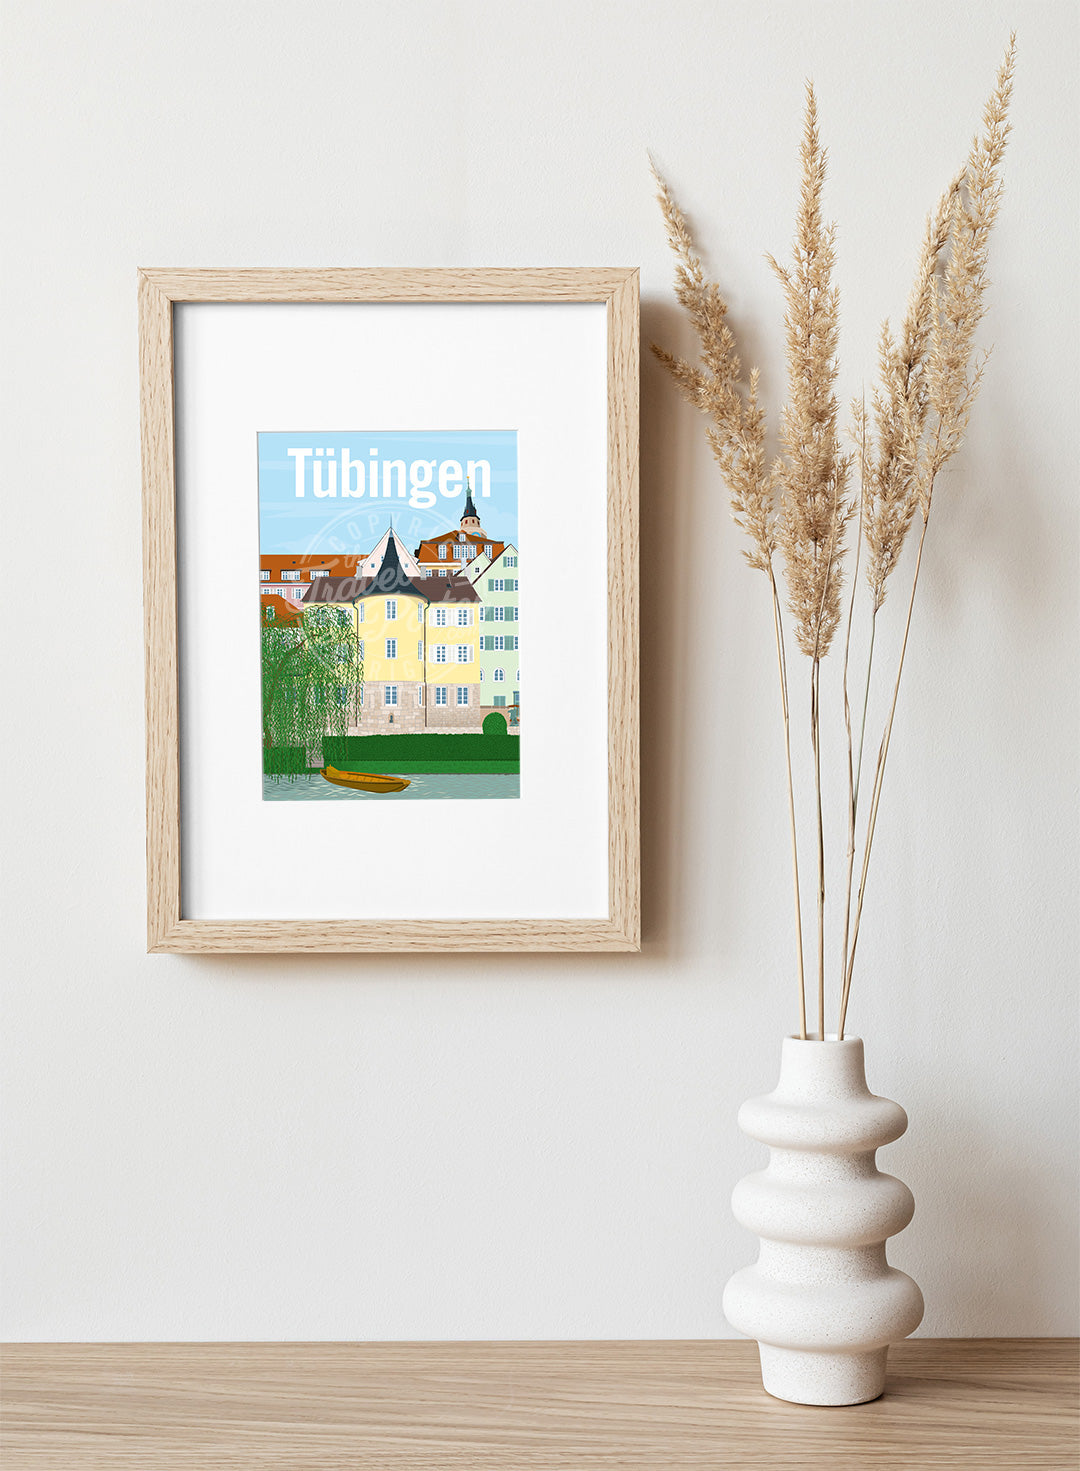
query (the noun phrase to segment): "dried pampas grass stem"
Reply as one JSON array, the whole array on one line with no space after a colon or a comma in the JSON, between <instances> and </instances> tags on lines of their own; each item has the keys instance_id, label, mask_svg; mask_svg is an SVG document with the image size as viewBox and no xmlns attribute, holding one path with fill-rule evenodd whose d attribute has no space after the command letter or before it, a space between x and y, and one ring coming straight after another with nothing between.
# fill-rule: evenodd
<instances>
[{"instance_id":1,"label":"dried pampas grass stem","mask_svg":"<svg viewBox=\"0 0 1080 1471\"><path fill-rule=\"evenodd\" d=\"M729 490L732 517L750 541L743 552L750 566L768 577L771 592L784 739L795 908L796 954L801 1038L807 1037L804 956L797 835L791 753L790 710L782 609L774 562L778 544L778 470L765 464L766 422L758 400L759 376L755 367L744 384L727 317L728 307L717 285L706 280L687 222L665 181L650 160L669 243L676 257L675 296L688 315L699 342L701 364L692 364L653 344L653 352L671 374L686 399L708 417L706 436Z\"/></svg>"},{"instance_id":2,"label":"dried pampas grass stem","mask_svg":"<svg viewBox=\"0 0 1080 1471\"><path fill-rule=\"evenodd\" d=\"M686 398L707 416L707 437L729 492L733 517L747 537L746 561L770 579L784 733L794 888L801 1037L807 1036L800 872L790 729L790 690L781 592L775 565L779 553L794 642L808 660L817 850L817 1036L825 1037L826 852L823 821L821 667L845 615L843 594L848 526L857 513L856 539L843 642L843 721L847 752L847 792L838 1037L844 1034L871 853L932 503L939 473L961 446L986 362L975 358L975 334L985 312L989 236L1002 200L1001 166L1008 137L1015 48L1012 36L963 171L946 187L926 226L908 306L897 337L886 321L878 339L878 379L868 407L863 395L851 407L854 454L841 452L837 395L839 299L833 280L836 228L822 219L827 157L820 140L816 96L808 83L801 146L802 180L791 263L783 266L767 257L783 288L788 395L779 423L779 453L769 460L758 369L743 378L724 296L706 276L685 218L654 166L659 201L676 265L675 292L698 337L701 359L695 364L653 347ZM916 514L921 522L897 668L876 761L866 821L860 824L863 759L878 619ZM870 603L857 746L848 682L860 567ZM852 895L860 825L863 855L857 893ZM848 490L854 464L858 467L858 492Z\"/></svg>"}]
</instances>

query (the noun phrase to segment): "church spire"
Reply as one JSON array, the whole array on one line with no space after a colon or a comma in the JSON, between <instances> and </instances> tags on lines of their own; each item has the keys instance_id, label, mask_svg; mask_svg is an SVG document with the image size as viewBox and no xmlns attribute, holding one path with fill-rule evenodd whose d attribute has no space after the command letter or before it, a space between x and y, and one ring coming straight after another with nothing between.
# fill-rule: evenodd
<instances>
[{"instance_id":1,"label":"church spire","mask_svg":"<svg viewBox=\"0 0 1080 1471\"><path fill-rule=\"evenodd\" d=\"M483 536L483 532L478 514L472 496L471 483L467 477L467 496L460 524L461 530Z\"/></svg>"}]
</instances>

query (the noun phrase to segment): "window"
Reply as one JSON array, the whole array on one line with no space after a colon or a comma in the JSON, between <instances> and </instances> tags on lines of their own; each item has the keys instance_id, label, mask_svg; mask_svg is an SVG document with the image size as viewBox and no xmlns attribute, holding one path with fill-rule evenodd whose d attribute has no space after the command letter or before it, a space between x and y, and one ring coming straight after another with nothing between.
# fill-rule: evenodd
<instances>
[{"instance_id":1,"label":"window","mask_svg":"<svg viewBox=\"0 0 1080 1471\"><path fill-rule=\"evenodd\" d=\"M493 650L501 651L505 649L506 641L505 636L501 635L492 637L491 642Z\"/></svg>"},{"instance_id":2,"label":"window","mask_svg":"<svg viewBox=\"0 0 1080 1471\"><path fill-rule=\"evenodd\" d=\"M434 653L434 661L441 663L447 662L447 646L440 644L435 646Z\"/></svg>"},{"instance_id":3,"label":"window","mask_svg":"<svg viewBox=\"0 0 1080 1471\"><path fill-rule=\"evenodd\" d=\"M484 682L484 671L482 666L479 671L479 678L480 682Z\"/></svg>"},{"instance_id":4,"label":"window","mask_svg":"<svg viewBox=\"0 0 1080 1471\"><path fill-rule=\"evenodd\" d=\"M495 707L502 708L506 706L506 698L505 694L498 694L493 696L493 706Z\"/></svg>"},{"instance_id":5,"label":"window","mask_svg":"<svg viewBox=\"0 0 1080 1471\"><path fill-rule=\"evenodd\" d=\"M507 555L504 560L505 567L517 567L517 555Z\"/></svg>"},{"instance_id":6,"label":"window","mask_svg":"<svg viewBox=\"0 0 1080 1471\"><path fill-rule=\"evenodd\" d=\"M517 669L515 678L518 684L520 684L520 669ZM517 697L517 692L515 690L515 701Z\"/></svg>"},{"instance_id":7,"label":"window","mask_svg":"<svg viewBox=\"0 0 1080 1471\"><path fill-rule=\"evenodd\" d=\"M484 554L489 558L491 558L493 550L492 544L484 544Z\"/></svg>"},{"instance_id":8,"label":"window","mask_svg":"<svg viewBox=\"0 0 1080 1471\"><path fill-rule=\"evenodd\" d=\"M493 677L495 682L505 682L505 671L501 668L496 668L494 672Z\"/></svg>"},{"instance_id":9,"label":"window","mask_svg":"<svg viewBox=\"0 0 1080 1471\"><path fill-rule=\"evenodd\" d=\"M417 685L417 704L422 707L424 703L424 689L423 685Z\"/></svg>"},{"instance_id":10,"label":"window","mask_svg":"<svg viewBox=\"0 0 1080 1471\"><path fill-rule=\"evenodd\" d=\"M299 581L301 575L299 570L283 570L281 573L281 581Z\"/></svg>"},{"instance_id":11,"label":"window","mask_svg":"<svg viewBox=\"0 0 1080 1471\"><path fill-rule=\"evenodd\" d=\"M462 687L457 687L457 706L467 706L469 703L469 690L467 686Z\"/></svg>"},{"instance_id":12,"label":"window","mask_svg":"<svg viewBox=\"0 0 1080 1471\"><path fill-rule=\"evenodd\" d=\"M447 625L448 618L446 609L440 607L435 610L434 621L436 626L442 627Z\"/></svg>"},{"instance_id":13,"label":"window","mask_svg":"<svg viewBox=\"0 0 1080 1471\"><path fill-rule=\"evenodd\" d=\"M271 607L264 608L264 613L266 621L274 621L275 617L275 610Z\"/></svg>"},{"instance_id":14,"label":"window","mask_svg":"<svg viewBox=\"0 0 1080 1471\"><path fill-rule=\"evenodd\" d=\"M309 580L312 581L329 576L328 570L311 570L309 573Z\"/></svg>"},{"instance_id":15,"label":"window","mask_svg":"<svg viewBox=\"0 0 1080 1471\"><path fill-rule=\"evenodd\" d=\"M398 703L398 686L389 684L384 687L384 702L386 706L396 707Z\"/></svg>"},{"instance_id":16,"label":"window","mask_svg":"<svg viewBox=\"0 0 1080 1471\"><path fill-rule=\"evenodd\" d=\"M358 605L358 622L363 623L365 620L365 613L366 605L362 600Z\"/></svg>"},{"instance_id":17,"label":"window","mask_svg":"<svg viewBox=\"0 0 1080 1471\"><path fill-rule=\"evenodd\" d=\"M362 708L364 704L364 687L361 683L358 690L358 705Z\"/></svg>"},{"instance_id":18,"label":"window","mask_svg":"<svg viewBox=\"0 0 1080 1471\"><path fill-rule=\"evenodd\" d=\"M271 574L269 570L260 570L260 577L261 581L270 581L271 577Z\"/></svg>"},{"instance_id":19,"label":"window","mask_svg":"<svg viewBox=\"0 0 1080 1471\"><path fill-rule=\"evenodd\" d=\"M505 580L501 578L488 578L488 591L504 591Z\"/></svg>"},{"instance_id":20,"label":"window","mask_svg":"<svg viewBox=\"0 0 1080 1471\"><path fill-rule=\"evenodd\" d=\"M423 643L422 640L418 642L417 647L418 651L417 656L418 661L423 662Z\"/></svg>"},{"instance_id":21,"label":"window","mask_svg":"<svg viewBox=\"0 0 1080 1471\"><path fill-rule=\"evenodd\" d=\"M443 686L435 686L435 703L437 707L442 707L447 705L447 687Z\"/></svg>"},{"instance_id":22,"label":"window","mask_svg":"<svg viewBox=\"0 0 1080 1471\"><path fill-rule=\"evenodd\" d=\"M518 608L516 607L508 607L506 610L507 619L510 621L518 621Z\"/></svg>"},{"instance_id":23,"label":"window","mask_svg":"<svg viewBox=\"0 0 1080 1471\"><path fill-rule=\"evenodd\" d=\"M455 554L458 559L464 561L469 559L471 554L471 548L467 545L459 545L455 547Z\"/></svg>"},{"instance_id":24,"label":"window","mask_svg":"<svg viewBox=\"0 0 1080 1471\"><path fill-rule=\"evenodd\" d=\"M363 660L365 656L365 641L361 639L358 644L360 660Z\"/></svg>"},{"instance_id":25,"label":"window","mask_svg":"<svg viewBox=\"0 0 1080 1471\"><path fill-rule=\"evenodd\" d=\"M421 626L424 622L425 610L423 603L418 603L417 606L418 621Z\"/></svg>"},{"instance_id":26,"label":"window","mask_svg":"<svg viewBox=\"0 0 1080 1471\"><path fill-rule=\"evenodd\" d=\"M447 556L448 550L447 544L440 544L438 550L439 560L445 560Z\"/></svg>"},{"instance_id":27,"label":"window","mask_svg":"<svg viewBox=\"0 0 1080 1471\"><path fill-rule=\"evenodd\" d=\"M397 656L397 640L394 638L389 638L385 640L385 656L387 660L394 660Z\"/></svg>"},{"instance_id":28,"label":"window","mask_svg":"<svg viewBox=\"0 0 1080 1471\"><path fill-rule=\"evenodd\" d=\"M501 607L496 607L491 610L494 621L504 621L505 608Z\"/></svg>"},{"instance_id":29,"label":"window","mask_svg":"<svg viewBox=\"0 0 1080 1471\"><path fill-rule=\"evenodd\" d=\"M397 599L385 599L385 617L386 621L395 621L397 617Z\"/></svg>"},{"instance_id":30,"label":"window","mask_svg":"<svg viewBox=\"0 0 1080 1471\"><path fill-rule=\"evenodd\" d=\"M516 592L518 589L518 579L506 579L506 590Z\"/></svg>"},{"instance_id":31,"label":"window","mask_svg":"<svg viewBox=\"0 0 1080 1471\"><path fill-rule=\"evenodd\" d=\"M462 532L458 534L458 539L459 543L464 543L466 539L466 534Z\"/></svg>"},{"instance_id":32,"label":"window","mask_svg":"<svg viewBox=\"0 0 1080 1471\"><path fill-rule=\"evenodd\" d=\"M457 610L456 622L458 626L467 626L471 625L471 609L463 607Z\"/></svg>"}]
</instances>

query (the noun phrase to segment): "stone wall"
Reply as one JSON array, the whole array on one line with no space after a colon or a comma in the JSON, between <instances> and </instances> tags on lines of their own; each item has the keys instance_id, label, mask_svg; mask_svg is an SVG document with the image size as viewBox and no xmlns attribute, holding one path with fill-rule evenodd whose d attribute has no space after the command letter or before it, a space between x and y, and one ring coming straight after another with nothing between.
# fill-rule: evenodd
<instances>
[{"instance_id":1,"label":"stone wall","mask_svg":"<svg viewBox=\"0 0 1080 1471\"><path fill-rule=\"evenodd\" d=\"M399 700L395 707L385 704L385 682L364 682L364 704L359 713L359 725L350 729L350 734L365 735L390 733L419 732L425 730L425 709L418 701L417 692L423 687L417 682L395 681Z\"/></svg>"},{"instance_id":2,"label":"stone wall","mask_svg":"<svg viewBox=\"0 0 1080 1471\"><path fill-rule=\"evenodd\" d=\"M448 702L445 706L436 705L436 685L428 684L425 695L428 707L428 729L433 731L456 732L480 732L482 720L478 685L468 685L471 703L465 707L456 704L457 685L446 683Z\"/></svg>"},{"instance_id":3,"label":"stone wall","mask_svg":"<svg viewBox=\"0 0 1080 1471\"><path fill-rule=\"evenodd\" d=\"M435 705L435 685L422 686L415 682L397 681L398 706L386 706L385 701L385 682L369 681L364 684L364 704L357 724L349 727L348 734L354 736L429 731L433 733L480 733L483 716L487 712L478 704L479 686L469 685L471 704L459 707L456 702L457 685L447 684L448 702L444 707ZM422 687L424 691L424 705L418 704L417 693Z\"/></svg>"}]
</instances>

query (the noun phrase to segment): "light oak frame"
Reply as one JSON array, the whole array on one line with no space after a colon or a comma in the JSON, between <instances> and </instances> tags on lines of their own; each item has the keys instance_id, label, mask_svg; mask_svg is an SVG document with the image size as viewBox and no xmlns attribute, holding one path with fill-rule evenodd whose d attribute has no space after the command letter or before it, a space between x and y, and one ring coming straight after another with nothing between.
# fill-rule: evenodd
<instances>
[{"instance_id":1,"label":"light oak frame","mask_svg":"<svg viewBox=\"0 0 1080 1471\"><path fill-rule=\"evenodd\" d=\"M146 269L139 270L139 310L144 542L148 951L157 952L626 951L640 950L638 667L638 271L630 269ZM609 911L607 919L412 920L186 919L181 914L181 855L173 306L185 302L548 302L602 302L606 305L608 373L608 721Z\"/></svg>"}]
</instances>

